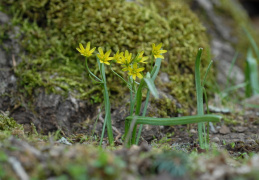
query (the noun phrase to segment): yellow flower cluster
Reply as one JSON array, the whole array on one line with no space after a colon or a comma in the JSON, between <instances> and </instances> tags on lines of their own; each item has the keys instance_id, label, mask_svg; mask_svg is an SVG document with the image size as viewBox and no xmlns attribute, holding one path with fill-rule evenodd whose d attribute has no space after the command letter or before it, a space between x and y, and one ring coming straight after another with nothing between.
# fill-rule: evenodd
<instances>
[{"instance_id":1,"label":"yellow flower cluster","mask_svg":"<svg viewBox=\"0 0 259 180\"><path fill-rule=\"evenodd\" d=\"M108 50L105 54L103 51L101 47L99 47L98 50L99 54L97 54L98 59L99 57L100 62L105 64L110 65L109 61L113 60L117 63L122 65L122 71L127 71L130 76L135 80L137 76L140 79L144 78L142 77L144 76L140 73L146 68L142 67L139 67L140 63L147 63L148 58L147 56L143 56L144 52L144 50L137 54L137 55L133 60L132 55L132 53L129 53L126 49L125 53L117 51L115 55L112 57L110 57L111 51L112 50ZM159 58L164 59L164 55L160 55L167 52L166 50L161 50L162 44L161 42L159 45L152 44L152 55L156 58L154 59ZM90 49L90 42L88 42L86 48L80 43L79 46L81 48L76 48L83 56L90 57L94 52L96 48Z\"/></svg>"},{"instance_id":2,"label":"yellow flower cluster","mask_svg":"<svg viewBox=\"0 0 259 180\"><path fill-rule=\"evenodd\" d=\"M116 62L117 63L122 64L122 70L124 71L128 71L128 75L132 76L132 77L135 81L136 77L137 77L141 79L144 76L140 73L144 70L144 67L142 67L138 68L139 63L146 63L145 61L149 58L147 57L143 57L144 51L140 52L133 60L132 57L132 53L129 53L126 49L125 54L126 55L122 55L125 53L121 52L121 54L119 51L115 54L114 58Z\"/></svg>"}]
</instances>

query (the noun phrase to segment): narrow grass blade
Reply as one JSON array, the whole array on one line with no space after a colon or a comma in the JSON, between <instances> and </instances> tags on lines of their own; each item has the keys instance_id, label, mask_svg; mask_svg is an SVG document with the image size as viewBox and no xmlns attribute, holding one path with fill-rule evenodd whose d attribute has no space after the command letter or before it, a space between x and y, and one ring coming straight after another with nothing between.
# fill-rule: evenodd
<instances>
[{"instance_id":1,"label":"narrow grass blade","mask_svg":"<svg viewBox=\"0 0 259 180\"><path fill-rule=\"evenodd\" d=\"M145 83L144 79L142 79L138 87L135 100L136 106L135 111L135 115L137 115L137 117L140 113L142 101L142 90L145 84ZM132 136L132 144L135 144L136 142L136 138L137 126L135 125L133 129Z\"/></svg>"},{"instance_id":2,"label":"narrow grass blade","mask_svg":"<svg viewBox=\"0 0 259 180\"><path fill-rule=\"evenodd\" d=\"M154 72L155 73L151 72L152 79L154 82L156 78L160 69L161 64L162 60L161 58L157 58L155 63L155 67L153 68Z\"/></svg>"},{"instance_id":3,"label":"narrow grass blade","mask_svg":"<svg viewBox=\"0 0 259 180\"><path fill-rule=\"evenodd\" d=\"M245 89L245 95L247 98L252 96L252 90L250 82L250 71L249 66L247 61L246 60L245 71L245 80L246 84Z\"/></svg>"},{"instance_id":4,"label":"narrow grass blade","mask_svg":"<svg viewBox=\"0 0 259 180\"><path fill-rule=\"evenodd\" d=\"M253 48L256 54L257 58L258 62L259 60L259 49L254 39L247 29L244 27L243 28Z\"/></svg>"},{"instance_id":5,"label":"narrow grass blade","mask_svg":"<svg viewBox=\"0 0 259 180\"><path fill-rule=\"evenodd\" d=\"M142 117L145 117L148 105L149 101L150 93L149 89L147 92L145 104L142 115ZM136 140L136 144L140 143L139 142L139 141L141 134L143 126L142 123L139 127L139 129Z\"/></svg>"},{"instance_id":6,"label":"narrow grass blade","mask_svg":"<svg viewBox=\"0 0 259 180\"><path fill-rule=\"evenodd\" d=\"M167 126L178 125L189 124L207 122L220 122L221 116L217 115L213 115L209 114L211 115L204 115L186 116L182 117L164 118L145 117L139 116L128 116L126 119L126 121L131 121L132 119L136 119L136 124L141 124L156 125Z\"/></svg>"},{"instance_id":7,"label":"narrow grass blade","mask_svg":"<svg viewBox=\"0 0 259 180\"><path fill-rule=\"evenodd\" d=\"M204 78L202 83L202 87L206 86L205 85L206 80L207 76L208 73L210 69L213 62L212 60L211 60L207 68Z\"/></svg>"},{"instance_id":8,"label":"narrow grass blade","mask_svg":"<svg viewBox=\"0 0 259 180\"><path fill-rule=\"evenodd\" d=\"M259 86L258 71L258 67L256 59L253 57L251 49L249 49L247 53L247 63L249 70L249 74L250 74L249 78L252 91L253 95L258 94L259 92Z\"/></svg>"},{"instance_id":9,"label":"narrow grass blade","mask_svg":"<svg viewBox=\"0 0 259 180\"><path fill-rule=\"evenodd\" d=\"M238 56L238 53L236 52L231 62L231 64L230 68L228 72L227 79L226 87L228 88L230 79L230 76L232 72L233 68Z\"/></svg>"},{"instance_id":10,"label":"narrow grass blade","mask_svg":"<svg viewBox=\"0 0 259 180\"><path fill-rule=\"evenodd\" d=\"M248 84L248 82L246 82L244 83L238 84L234 86L230 87L226 89L220 93L221 98L226 98L224 97L229 95L227 94L232 91L234 91L238 89L246 87Z\"/></svg>"},{"instance_id":11,"label":"narrow grass blade","mask_svg":"<svg viewBox=\"0 0 259 180\"><path fill-rule=\"evenodd\" d=\"M198 115L202 115L204 114L203 109L203 90L201 86L200 73L200 66L202 50L204 49L200 48L198 51L195 63L195 77L196 89L197 103L197 107ZM200 146L203 150L205 148L204 143L203 134L202 136L203 128L203 124L204 123L200 122L198 124L198 136L200 144Z\"/></svg>"},{"instance_id":12,"label":"narrow grass blade","mask_svg":"<svg viewBox=\"0 0 259 180\"><path fill-rule=\"evenodd\" d=\"M107 130L108 138L110 145L114 146L114 141L112 128L111 117L110 106L109 95L107 87L105 72L105 67L103 63L100 65L101 69L100 67L102 78L104 83L103 84L103 89L105 105L105 120L104 127L105 125L107 126ZM102 134L102 137L103 139L103 135ZM103 132L101 133L103 134Z\"/></svg>"}]
</instances>

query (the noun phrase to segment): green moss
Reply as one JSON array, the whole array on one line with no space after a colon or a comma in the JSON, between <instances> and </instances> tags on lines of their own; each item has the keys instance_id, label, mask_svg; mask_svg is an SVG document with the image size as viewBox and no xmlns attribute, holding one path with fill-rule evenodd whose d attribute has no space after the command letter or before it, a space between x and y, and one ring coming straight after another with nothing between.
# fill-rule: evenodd
<instances>
[{"instance_id":1,"label":"green moss","mask_svg":"<svg viewBox=\"0 0 259 180\"><path fill-rule=\"evenodd\" d=\"M4 113L0 112L0 142L5 139L11 136L24 137L24 130L22 125L16 123L16 122L13 118L9 117L8 113Z\"/></svg>"},{"instance_id":2,"label":"green moss","mask_svg":"<svg viewBox=\"0 0 259 180\"><path fill-rule=\"evenodd\" d=\"M20 128L18 129L22 128L22 125L17 124L15 120L12 118L7 115L9 114L4 113L0 113L0 131L8 131L12 130L16 128Z\"/></svg>"},{"instance_id":3,"label":"green moss","mask_svg":"<svg viewBox=\"0 0 259 180\"><path fill-rule=\"evenodd\" d=\"M174 97L186 108L194 105L195 90L194 81L194 66L196 54L199 47L208 48L208 43L205 32L205 28L201 24L198 19L191 11L188 6L180 1L143 1L139 4L134 2L128 2L120 0L70 0L66 1L56 0L47 0L43 1L29 0L19 0L15 1L9 0L3 3L9 4L11 9L19 8L24 19L20 24L22 27L21 45L25 48L26 52L23 63L18 66L16 73L19 78L19 83L20 87L25 87L26 92L31 96L38 87L43 87L50 92L60 93L65 95L69 93L81 99L88 99L92 95L94 100L101 96L100 88L92 83L85 71L83 59L75 49L80 42L84 44L89 41L95 46L100 46L106 49L110 48L115 52L119 50L123 51L127 49L135 54L141 50L145 50L146 55L150 54L152 43L163 43L168 52L163 63L161 71L167 72L171 80L171 84L159 82L157 86L169 88L170 95ZM117 99L124 96L124 92L127 91L122 82L107 71L108 79L109 87L112 94L111 98ZM96 62L93 57L89 62L92 70L97 73ZM205 55L202 63L206 66L208 62ZM166 103L167 108L172 108L171 104ZM202 68L202 72L205 73L205 68ZM118 67L114 68L118 71Z\"/></svg>"}]
</instances>

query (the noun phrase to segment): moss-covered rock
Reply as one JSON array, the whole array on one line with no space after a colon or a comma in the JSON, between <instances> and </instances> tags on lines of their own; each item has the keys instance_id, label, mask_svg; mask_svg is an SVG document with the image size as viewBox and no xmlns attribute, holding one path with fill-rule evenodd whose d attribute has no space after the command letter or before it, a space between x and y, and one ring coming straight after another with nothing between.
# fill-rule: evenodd
<instances>
[{"instance_id":1,"label":"moss-covered rock","mask_svg":"<svg viewBox=\"0 0 259 180\"><path fill-rule=\"evenodd\" d=\"M92 84L86 72L82 59L75 49L79 43L85 44L90 40L93 46L100 46L106 49L112 49L114 53L118 50L123 51L127 49L135 54L141 50L145 50L147 56L151 51L151 44L162 42L169 53L167 55L163 63L161 71L165 72L169 75L170 82L166 83L159 81L158 85L160 89L164 89L181 103L183 108L190 107L195 104L192 97L195 97L194 74L194 65L196 53L199 47L209 49L204 27L201 24L198 19L191 11L187 5L180 1L144 1L140 3L117 0L70 0L66 1L56 0L33 1L29 0L21 0L15 1L9 0L1 3L3 5L9 4L9 12L19 7L21 18L14 21L21 25L21 43L26 51L24 55L24 60L17 68L16 73L19 78L19 85L24 88L26 93L30 95L35 94L39 89L39 87L43 87L51 92L60 93L64 95L69 93L81 99L87 99L91 98L92 102L101 102L101 94L100 87ZM107 80L113 83L109 87L112 94L111 98L115 99L124 95L127 90L117 78L109 74ZM95 59L93 58L89 61L93 71L97 72ZM203 58L204 67L209 63L204 55ZM205 68L201 68L204 73Z\"/></svg>"}]
</instances>

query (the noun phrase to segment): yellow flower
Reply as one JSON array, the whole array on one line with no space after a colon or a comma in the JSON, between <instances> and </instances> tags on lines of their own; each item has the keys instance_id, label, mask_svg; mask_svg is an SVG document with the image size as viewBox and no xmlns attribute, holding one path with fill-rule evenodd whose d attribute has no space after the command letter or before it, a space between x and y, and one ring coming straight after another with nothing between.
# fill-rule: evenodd
<instances>
[{"instance_id":1,"label":"yellow flower","mask_svg":"<svg viewBox=\"0 0 259 180\"><path fill-rule=\"evenodd\" d=\"M144 62L148 59L147 55L146 57L143 57L144 51L140 51L142 52L138 53L137 57L135 58L135 62L138 63L146 63L148 62Z\"/></svg>"},{"instance_id":2,"label":"yellow flower","mask_svg":"<svg viewBox=\"0 0 259 180\"><path fill-rule=\"evenodd\" d=\"M119 51L117 51L113 58L114 58L114 60L118 63L120 63L124 57L123 55L124 53L123 52L119 53Z\"/></svg>"},{"instance_id":3,"label":"yellow flower","mask_svg":"<svg viewBox=\"0 0 259 180\"><path fill-rule=\"evenodd\" d=\"M135 81L136 77L136 76L141 79L143 78L142 74L140 72L144 70L144 67L138 68L138 64L136 63L134 63L132 68L130 67L128 75L129 74Z\"/></svg>"},{"instance_id":4,"label":"yellow flower","mask_svg":"<svg viewBox=\"0 0 259 180\"><path fill-rule=\"evenodd\" d=\"M86 47L85 49L81 43L79 43L79 47L81 48L76 48L81 54L82 55L88 57L90 57L95 50L96 48L95 46L94 48L90 50L90 42L88 42Z\"/></svg>"},{"instance_id":5,"label":"yellow flower","mask_svg":"<svg viewBox=\"0 0 259 180\"><path fill-rule=\"evenodd\" d=\"M160 50L162 46L162 43L158 44L160 45L155 46L155 44L152 44L152 54L153 54L155 58L159 58L164 59L164 56L160 54L166 53L168 51L166 50Z\"/></svg>"},{"instance_id":6,"label":"yellow flower","mask_svg":"<svg viewBox=\"0 0 259 180\"><path fill-rule=\"evenodd\" d=\"M121 60L117 63L123 64L122 65L123 69L121 70L125 71L129 71L131 67L130 67L132 59L132 53L129 53L126 49L125 54L125 56L122 56Z\"/></svg>"},{"instance_id":7,"label":"yellow flower","mask_svg":"<svg viewBox=\"0 0 259 180\"><path fill-rule=\"evenodd\" d=\"M107 51L104 55L102 48L100 47L98 48L99 54L97 54L98 59L99 57L100 63L103 63L109 65L111 64L107 61L109 61L115 59L113 57L109 57L111 53L111 50Z\"/></svg>"}]
</instances>

